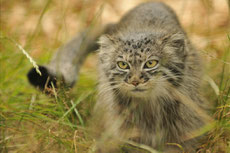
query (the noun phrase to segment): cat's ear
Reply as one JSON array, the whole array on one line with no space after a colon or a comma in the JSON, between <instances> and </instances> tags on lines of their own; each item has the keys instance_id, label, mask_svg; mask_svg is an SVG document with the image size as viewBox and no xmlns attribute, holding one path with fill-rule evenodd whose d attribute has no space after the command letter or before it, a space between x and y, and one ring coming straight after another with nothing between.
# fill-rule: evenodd
<instances>
[{"instance_id":1,"label":"cat's ear","mask_svg":"<svg viewBox=\"0 0 230 153\"><path fill-rule=\"evenodd\" d=\"M107 35L102 35L99 39L98 43L99 43L101 49L108 49L112 47L113 47L113 46L115 42L115 41L111 36Z\"/></svg>"},{"instance_id":2,"label":"cat's ear","mask_svg":"<svg viewBox=\"0 0 230 153\"><path fill-rule=\"evenodd\" d=\"M163 42L167 44L167 46L173 47L175 49L173 49L176 53L178 56L185 57L186 55L186 39L184 35L184 34L177 33L175 34L174 34L164 38L163 41Z\"/></svg>"},{"instance_id":3,"label":"cat's ear","mask_svg":"<svg viewBox=\"0 0 230 153\"><path fill-rule=\"evenodd\" d=\"M180 34L175 34L170 37L170 42L172 46L179 49L179 50L183 50L185 45L185 39L184 35Z\"/></svg>"},{"instance_id":4,"label":"cat's ear","mask_svg":"<svg viewBox=\"0 0 230 153\"><path fill-rule=\"evenodd\" d=\"M114 53L115 48L115 44L114 40L111 36L107 35L102 35L99 39L98 43L99 43L100 46L98 52L99 50L99 59L101 63L109 63L110 60Z\"/></svg>"}]
</instances>

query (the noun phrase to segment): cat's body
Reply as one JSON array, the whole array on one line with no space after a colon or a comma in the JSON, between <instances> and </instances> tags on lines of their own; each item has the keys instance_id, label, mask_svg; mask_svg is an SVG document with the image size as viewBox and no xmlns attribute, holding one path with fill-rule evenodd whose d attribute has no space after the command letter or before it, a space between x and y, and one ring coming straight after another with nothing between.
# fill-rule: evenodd
<instances>
[{"instance_id":1,"label":"cat's body","mask_svg":"<svg viewBox=\"0 0 230 153\"><path fill-rule=\"evenodd\" d=\"M199 92L199 88L201 73L201 66L199 57L196 51L190 43L185 33L181 27L174 12L164 4L155 2L141 4L129 12L116 24L104 33L108 34L100 37L99 44L99 73L100 73L98 90L99 92L97 103L94 111L93 128L96 133L97 146L98 151L107 153L112 151L117 152L118 145L124 140L131 140L141 144L145 144L158 150L162 150L169 153L180 152L180 149L175 149L176 147L166 143L177 143L183 146L185 151L194 152L198 144L195 139L192 139L194 132L204 126L209 119L204 112L205 105Z\"/></svg>"},{"instance_id":2,"label":"cat's body","mask_svg":"<svg viewBox=\"0 0 230 153\"><path fill-rule=\"evenodd\" d=\"M135 129L135 139L138 143L145 144L154 148L159 149L166 148L165 143L177 143L185 147L186 150L191 152L195 147L194 142L184 143L193 132L201 127L205 124L205 116L202 112L203 106L203 102L199 93L200 75L201 67L199 58L195 50L191 45L180 25L174 13L166 6L161 3L145 3L135 8L123 17L112 34L108 34L100 39L99 60L100 75L99 92L98 100L95 112L104 111L103 115L110 116L101 118L106 118L103 122L111 122L106 120L113 120L111 124L104 128L110 131L110 128L116 131L113 136L122 139L120 132L129 134L125 139L132 136L132 129ZM156 66L151 69L145 68L144 64L150 60L158 61ZM130 65L128 69L120 69L117 65L118 61L123 61ZM120 124L119 126L113 124Z\"/></svg>"}]
</instances>

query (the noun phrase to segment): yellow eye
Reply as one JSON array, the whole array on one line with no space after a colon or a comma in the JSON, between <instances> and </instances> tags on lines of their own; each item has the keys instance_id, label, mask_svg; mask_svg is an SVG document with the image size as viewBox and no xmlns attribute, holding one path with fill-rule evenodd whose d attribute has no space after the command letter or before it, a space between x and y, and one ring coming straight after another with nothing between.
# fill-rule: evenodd
<instances>
[{"instance_id":1,"label":"yellow eye","mask_svg":"<svg viewBox=\"0 0 230 153\"><path fill-rule=\"evenodd\" d=\"M120 67L118 68L125 69L129 69L129 66L126 62L120 61L116 64Z\"/></svg>"},{"instance_id":2,"label":"yellow eye","mask_svg":"<svg viewBox=\"0 0 230 153\"><path fill-rule=\"evenodd\" d=\"M158 63L158 61L154 60L149 60L151 61L147 61L144 66L144 68L154 68Z\"/></svg>"}]
</instances>

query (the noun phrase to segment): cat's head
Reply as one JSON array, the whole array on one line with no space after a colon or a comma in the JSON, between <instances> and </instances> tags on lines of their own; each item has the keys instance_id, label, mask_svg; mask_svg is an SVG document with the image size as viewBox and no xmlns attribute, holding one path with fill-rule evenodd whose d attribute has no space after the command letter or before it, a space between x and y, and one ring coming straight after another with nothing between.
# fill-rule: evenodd
<instances>
[{"instance_id":1,"label":"cat's head","mask_svg":"<svg viewBox=\"0 0 230 153\"><path fill-rule=\"evenodd\" d=\"M181 83L183 80L183 73L185 66L186 51L185 46L185 38L183 34L177 34L165 35L158 35L148 34L150 35L137 34L133 37L120 37L105 35L100 38L100 49L99 54L100 66L108 80L110 88L107 89L116 89L116 91L122 94L133 96L143 97L147 97L148 95L155 94L160 91L163 90L169 86L178 87L182 85Z\"/></svg>"}]
</instances>

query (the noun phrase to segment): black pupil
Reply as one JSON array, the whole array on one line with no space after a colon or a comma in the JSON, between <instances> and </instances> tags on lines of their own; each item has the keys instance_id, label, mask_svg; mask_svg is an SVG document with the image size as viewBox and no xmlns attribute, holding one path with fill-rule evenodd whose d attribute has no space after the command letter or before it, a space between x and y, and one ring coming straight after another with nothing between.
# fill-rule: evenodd
<instances>
[{"instance_id":1,"label":"black pupil","mask_svg":"<svg viewBox=\"0 0 230 153\"><path fill-rule=\"evenodd\" d=\"M149 61L149 64L152 65L152 61Z\"/></svg>"}]
</instances>

